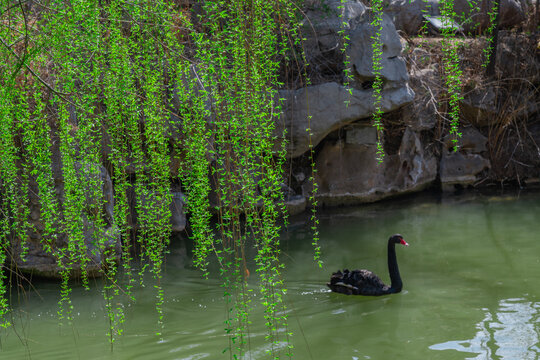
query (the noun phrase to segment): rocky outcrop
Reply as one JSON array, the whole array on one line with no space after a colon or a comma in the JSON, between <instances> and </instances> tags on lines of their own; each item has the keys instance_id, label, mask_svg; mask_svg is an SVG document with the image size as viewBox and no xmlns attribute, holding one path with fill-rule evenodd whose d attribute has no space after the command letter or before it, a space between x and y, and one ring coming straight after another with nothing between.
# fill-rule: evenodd
<instances>
[{"instance_id":1,"label":"rocky outcrop","mask_svg":"<svg viewBox=\"0 0 540 360\"><path fill-rule=\"evenodd\" d=\"M460 103L460 109L464 120L478 127L493 125L495 125L498 120L497 101L497 97L496 93L497 89L493 86L489 85L481 88L480 87L472 89L464 94L464 98Z\"/></svg>"},{"instance_id":2,"label":"rocky outcrop","mask_svg":"<svg viewBox=\"0 0 540 360\"><path fill-rule=\"evenodd\" d=\"M436 0L386 0L385 12L391 17L397 29L411 35L417 34L422 27L425 15L433 17L441 15L440 10L440 1ZM488 13L493 3L489 0L454 0L454 11L457 16L456 20L463 28L464 32L474 32L483 31L489 27L490 23ZM509 28L523 23L527 16L529 6L525 0L501 0L500 4L501 8L500 13L500 28Z\"/></svg>"},{"instance_id":3,"label":"rocky outcrop","mask_svg":"<svg viewBox=\"0 0 540 360\"><path fill-rule=\"evenodd\" d=\"M442 77L440 38L423 39L425 47L416 47L413 39L408 39L407 64L402 57L402 44L395 28L414 35L423 24L424 9L431 16L440 16L438 0L388 0L383 18L382 105L386 127L384 141L386 155L382 164L377 161L377 131L372 125L373 102L372 39L373 33L371 9L359 1L307 1L304 50L313 86L280 90L278 96L283 102L279 128L287 130L291 181L282 186L286 206L290 214L302 213L309 205L311 168L307 154L313 148L318 205L326 206L370 202L423 189L435 183L445 190L474 186L490 178L505 179L516 177L522 183L540 179L540 136L538 90L540 75L537 39L523 35L513 37L501 30L497 59L497 75L505 80L504 84L482 80L478 58L482 56L483 40L465 39L458 51L463 67L478 68L469 71L460 104L462 133L457 151L447 134L449 122L444 113L445 85ZM101 164L92 164L98 168L105 204L101 210L104 223L94 224L90 215L81 210L85 251L90 261L88 268L89 275L98 275L107 254L119 255L120 237L114 224L113 211L114 206L113 185L107 170ZM50 277L59 277L58 255L46 252L41 244L44 224L40 211L37 185L30 180L30 224L26 251L15 242L12 249L12 265L23 272ZM168 90L172 108L166 132L171 151L170 174L173 179L170 224L174 236L179 237L186 227L185 198L176 176L181 165L178 144L183 141L181 110L190 104L182 103L173 85ZM511 26L523 20L527 6L523 0L502 0L501 26ZM461 22L466 31L484 29L487 25L483 16L465 0L458 0L455 11L473 22ZM59 139L54 138L52 168L58 202L64 201L61 158L58 147ZM129 190L130 210L129 226L136 232L139 226L133 185ZM101 157L106 160L113 150L105 128L101 138ZM60 233L52 245L56 249L66 248L67 237ZM132 182L137 175L134 164L128 158L125 170ZM145 195L141 209L156 197L150 190ZM76 108L69 109L73 130L76 131ZM471 60L462 55L474 47L478 49ZM471 2L482 10L490 1ZM94 199L85 194L85 204L94 204ZM343 30L349 43L343 52ZM497 133L496 141L489 143L487 136ZM210 111L212 100L205 98L205 105ZM101 247L96 245L96 236L104 240ZM518 129L516 119L530 119L531 123L522 120ZM351 78L344 80L345 65ZM504 170L493 176L493 167ZM74 269L74 275L80 275L80 266ZM145 119L141 116L140 124L143 128ZM142 164L144 173L149 169Z\"/></svg>"},{"instance_id":4,"label":"rocky outcrop","mask_svg":"<svg viewBox=\"0 0 540 360\"><path fill-rule=\"evenodd\" d=\"M338 83L344 78L320 83L303 89L284 91L279 95L286 100L282 120L290 138L288 154L291 158L299 158L313 146L316 155L315 162L319 204L332 205L368 202L424 188L440 180L441 189L448 190L475 185L487 179L492 165L486 144L487 140L475 127L490 126L500 118L500 95L495 87L474 85L476 81L470 80L465 87L463 99L460 104L463 127L457 153L447 138L442 143L438 140L447 129L441 98L445 96L445 86L439 64L440 46L435 39L425 48L414 47L408 52L409 70L407 75L401 56L401 45L387 16L383 17L385 31L382 37L384 42L383 69L384 84L383 111L387 114L399 109L399 118L394 120L403 128L398 133L386 131L387 141L395 143L386 149L387 155L383 163L379 164L376 159L376 147L377 135L369 120L373 110L371 91L373 76L371 72L371 44L372 26L364 20L370 9L360 3L348 3L340 10L331 2L329 12L322 16L312 9L307 13L313 21L314 34L306 40L309 63L321 64L320 59L327 56L335 62L342 62L338 32L341 25L332 14L341 11L351 40L347 50L352 78L350 91ZM400 5L399 15L403 25L413 27L422 25L422 10L427 2L391 2ZM311 192L304 175L295 189L305 197ZM502 14L508 14L514 1L503 2ZM431 16L439 15L437 1L431 1ZM528 114L535 113L534 101L529 101ZM408 6L419 13L410 16L404 9ZM476 16L474 10L461 11L464 16ZM510 64L501 64L503 71L510 72ZM521 69L534 73L532 67L520 65ZM503 44L498 52L506 51L507 46ZM391 5L386 12L391 15Z\"/></svg>"},{"instance_id":5,"label":"rocky outcrop","mask_svg":"<svg viewBox=\"0 0 540 360\"><path fill-rule=\"evenodd\" d=\"M172 199L171 203L169 207L171 212L171 230L174 234L174 232L181 232L185 230L186 225L187 221L185 212L184 207L185 201L185 197L183 193L179 192L172 192Z\"/></svg>"},{"instance_id":6,"label":"rocky outcrop","mask_svg":"<svg viewBox=\"0 0 540 360\"><path fill-rule=\"evenodd\" d=\"M458 139L459 148L455 152L454 144L448 135L444 141L443 151L440 163L440 176L441 186L444 191L453 191L456 187L461 188L473 185L477 182L484 171L490 168L490 161L484 156L487 149L487 138L480 133L479 131L472 127L469 127L461 129L462 136Z\"/></svg>"},{"instance_id":7,"label":"rocky outcrop","mask_svg":"<svg viewBox=\"0 0 540 360\"><path fill-rule=\"evenodd\" d=\"M357 120L370 117L374 111L372 86L374 79L372 68L372 38L375 30L371 24L371 10L361 3L350 1L343 4L339 1L325 2L328 9L324 10L320 7L314 7L306 12L306 16L309 20L308 34L305 44L306 57L313 66L319 66L327 58L331 58L335 67L345 63L345 58L341 50L343 37L340 33L345 22L345 31L350 40L346 50L351 78L350 89L338 83L342 81L342 69L336 69L339 78L329 76L330 81L296 90L285 90L280 92L280 97L285 99L283 113L281 120L290 137L287 154L291 157L297 157L309 150L310 145L317 146L325 136L337 129ZM393 111L412 101L414 95L408 85L408 75L404 60L401 56L401 42L393 24L388 16L383 16L381 39L383 46L382 62L383 66L381 76L384 83L382 94L382 110L386 112Z\"/></svg>"},{"instance_id":8,"label":"rocky outcrop","mask_svg":"<svg viewBox=\"0 0 540 360\"><path fill-rule=\"evenodd\" d=\"M25 243L26 249L22 248L19 238L12 243L11 266L26 274L51 278L60 278L62 269L58 261L63 261L62 252L67 250L67 235L62 232L55 233L55 238L51 244L53 252L47 250L42 246L45 241L42 236L45 230L45 226L42 216L39 194L36 183L31 180L30 185L31 191L29 195L30 205L30 227ZM114 223L113 216L114 199L112 182L107 170L99 165L92 165L99 169L101 187L100 191L103 195L104 205L101 216L103 221L99 223L93 221L93 216L86 212L95 205L95 201L90 194L90 190L85 197L85 204L81 213L84 248L83 250L89 260L86 266L86 271L89 276L99 276L106 256L116 258L120 257L120 235ZM55 190L60 199L64 199L64 187L62 177L58 177L58 171L53 171ZM81 276L81 263L75 263L71 269L72 276ZM82 182L86 175L81 174L81 165L77 164L76 168ZM58 170L59 161L52 167ZM60 220L64 214L57 214Z\"/></svg>"},{"instance_id":9,"label":"rocky outcrop","mask_svg":"<svg viewBox=\"0 0 540 360\"><path fill-rule=\"evenodd\" d=\"M282 92L282 97L286 98L283 115L281 120L289 135L288 151L289 157L297 157L309 150L310 145L317 146L329 133L348 124L360 119L370 117L374 111L372 91L352 89L350 94L346 87L333 82L312 86L294 91ZM385 90L383 97L382 107L385 112L394 110L411 101L414 95L407 85L402 88Z\"/></svg>"},{"instance_id":10,"label":"rocky outcrop","mask_svg":"<svg viewBox=\"0 0 540 360\"><path fill-rule=\"evenodd\" d=\"M346 134L345 139L334 143L326 143L316 158L316 180L319 186L317 197L321 205L330 205L353 204L374 201L399 194L420 190L431 184L437 176L437 162L435 157L424 149L424 145L415 131L406 128L397 153L387 155L382 164L377 161L374 129L368 123L352 127Z\"/></svg>"}]
</instances>

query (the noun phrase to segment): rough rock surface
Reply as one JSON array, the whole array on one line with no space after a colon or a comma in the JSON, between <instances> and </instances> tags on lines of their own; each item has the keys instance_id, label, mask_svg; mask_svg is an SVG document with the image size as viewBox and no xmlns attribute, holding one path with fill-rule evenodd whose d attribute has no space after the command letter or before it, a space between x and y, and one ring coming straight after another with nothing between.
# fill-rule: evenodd
<instances>
[{"instance_id":1,"label":"rough rock surface","mask_svg":"<svg viewBox=\"0 0 540 360\"><path fill-rule=\"evenodd\" d=\"M307 205L307 201L305 197L301 195L295 195L290 197L285 200L285 204L287 211L288 215L294 215L302 213L305 211Z\"/></svg>"},{"instance_id":2,"label":"rough rock surface","mask_svg":"<svg viewBox=\"0 0 540 360\"><path fill-rule=\"evenodd\" d=\"M171 215L171 232L181 232L185 230L187 220L184 208L185 201L185 197L183 193L179 192L172 192L172 200L170 205Z\"/></svg>"},{"instance_id":3,"label":"rough rock surface","mask_svg":"<svg viewBox=\"0 0 540 360\"><path fill-rule=\"evenodd\" d=\"M399 194L420 190L431 184L435 180L437 173L437 161L433 155L424 150L424 145L416 133L409 129L405 129L398 153L387 155L383 163L379 164L376 158L376 147L369 138L365 141L356 141L358 136L347 136L345 141L341 140L332 144L328 143L324 145L316 159L316 165L317 171L316 180L319 185L318 198L322 205L335 205L371 202Z\"/></svg>"},{"instance_id":4,"label":"rough rock surface","mask_svg":"<svg viewBox=\"0 0 540 360\"><path fill-rule=\"evenodd\" d=\"M170 223L172 232L183 232L187 223L186 213L184 208L185 204L185 196L182 192L176 191L171 191L171 202L169 206L171 213ZM139 218L136 206L136 196L133 188L129 188L128 195L130 206L130 215L128 221L132 229L139 229ZM150 203L156 200L154 194L149 194L147 198L141 198L142 208L150 207L154 206Z\"/></svg>"},{"instance_id":5,"label":"rough rock surface","mask_svg":"<svg viewBox=\"0 0 540 360\"><path fill-rule=\"evenodd\" d=\"M454 144L448 135L444 140L443 152L440 163L440 176L441 186L444 191L450 191L458 187L466 187L474 184L480 179L479 177L483 172L491 167L490 161L484 155L487 149L487 138L472 126L460 129L462 135L459 141L459 147L458 151L453 151Z\"/></svg>"},{"instance_id":6,"label":"rough rock surface","mask_svg":"<svg viewBox=\"0 0 540 360\"><path fill-rule=\"evenodd\" d=\"M459 151L469 154L479 154L483 153L487 151L487 145L488 139L479 131L475 127L469 126L460 129L461 136L459 139ZM454 145L450 136L445 136L444 141L445 149L451 149Z\"/></svg>"},{"instance_id":7,"label":"rough rock surface","mask_svg":"<svg viewBox=\"0 0 540 360\"><path fill-rule=\"evenodd\" d=\"M489 168L489 160L488 160L477 154L464 154L460 152L447 152L442 156L440 173L442 189L446 191L454 189L456 185L463 187L474 184L477 179L477 174L481 173L483 170Z\"/></svg>"},{"instance_id":8,"label":"rough rock surface","mask_svg":"<svg viewBox=\"0 0 540 360\"><path fill-rule=\"evenodd\" d=\"M375 79L373 72L373 63L372 59L373 53L371 44L375 35L375 29L371 24L368 16L364 16L361 21L355 27L351 27L349 32L350 42L346 50L350 63L350 70L354 80L352 83L353 87L360 89L367 89L371 88L371 84ZM384 84L384 89L399 89L405 87L409 77L404 61L401 56L402 46L394 25L391 20L387 15L383 14L382 21L381 43L383 44L382 48L381 63L381 74Z\"/></svg>"},{"instance_id":9,"label":"rough rock surface","mask_svg":"<svg viewBox=\"0 0 540 360\"><path fill-rule=\"evenodd\" d=\"M489 15L487 15L492 7L492 2L488 0L455 0L454 11L464 19L468 19L470 20L461 21L464 23L465 31L470 31L487 29L490 25ZM500 0L500 28L509 28L513 26L519 25L525 21L528 9L528 3L524 0Z\"/></svg>"},{"instance_id":10,"label":"rough rock surface","mask_svg":"<svg viewBox=\"0 0 540 360\"><path fill-rule=\"evenodd\" d=\"M319 66L329 59L337 66L335 70L339 76L329 76L319 84L296 90L285 90L280 92L280 97L285 99L283 113L281 120L289 135L288 153L290 157L297 157L309 150L309 144L316 146L326 135L348 123L371 116L374 110L373 103L373 91L371 87L373 82L371 36L375 34L371 21L371 10L360 2L350 1L343 3L334 0L324 3L328 7L325 11L320 5L311 7L306 13L309 23L305 45L306 57L312 66ZM414 95L408 85L408 75L404 60L401 56L401 43L391 19L386 14L383 18L381 38L383 45L382 63L383 67L381 75L384 83L382 94L382 108L384 112L392 111L412 101ZM345 62L341 51L343 35L340 34L344 23L347 36L351 39L346 50L351 74L350 91L338 83L342 81L342 71L339 66ZM311 131L305 131L309 127Z\"/></svg>"},{"instance_id":11,"label":"rough rock surface","mask_svg":"<svg viewBox=\"0 0 540 360\"><path fill-rule=\"evenodd\" d=\"M374 110L373 104L372 91L352 89L352 95L344 86L331 82L300 89L295 91L281 92L282 97L286 99L284 109L284 113L281 119L290 137L288 145L288 153L290 157L297 157L309 150L310 142L314 146L318 145L329 133L354 121L371 116ZM384 91L382 105L383 111L388 112L396 109L411 101L414 95L407 85L402 88ZM348 107L344 102L348 100ZM309 126L310 131L306 131Z\"/></svg>"},{"instance_id":12,"label":"rough rock surface","mask_svg":"<svg viewBox=\"0 0 540 360\"><path fill-rule=\"evenodd\" d=\"M431 0L427 1L421 0L386 0L385 12L391 17L394 22L396 29L401 30L408 34L413 35L418 33L422 26L424 12L430 16L440 16L440 1L436 0ZM459 22L463 27L466 32L481 31L489 27L489 18L486 14L491 5L491 1L487 0L455 0L454 5L454 11L458 16ZM528 7L527 2L523 0L501 0L500 28L508 28L522 24L526 18Z\"/></svg>"},{"instance_id":13,"label":"rough rock surface","mask_svg":"<svg viewBox=\"0 0 540 360\"><path fill-rule=\"evenodd\" d=\"M464 98L460 103L460 108L463 119L474 125L480 127L494 125L498 119L497 118L497 98L495 86L488 86L486 87L474 89L464 94Z\"/></svg>"},{"instance_id":14,"label":"rough rock surface","mask_svg":"<svg viewBox=\"0 0 540 360\"><path fill-rule=\"evenodd\" d=\"M403 31L408 34L412 35L417 34L422 27L424 21L423 18L424 14L431 16L439 15L439 1L435 0L424 1L426 0L385 0L384 12L390 16L394 23L396 29Z\"/></svg>"},{"instance_id":15,"label":"rough rock surface","mask_svg":"<svg viewBox=\"0 0 540 360\"><path fill-rule=\"evenodd\" d=\"M478 127L506 127L511 119L534 119L540 110L540 103L538 93L538 85L540 81L540 58L538 54L538 44L533 35L528 35L505 31L500 31L499 37L496 66L496 74L503 82L484 80L477 74L473 74L466 83L463 90L463 99L460 103L461 114L464 121ZM476 40L476 46L484 47L482 42Z\"/></svg>"},{"instance_id":16,"label":"rough rock surface","mask_svg":"<svg viewBox=\"0 0 540 360\"><path fill-rule=\"evenodd\" d=\"M497 54L497 67L502 78L517 79L522 79L534 84L540 83L540 43L536 34L526 34L509 31L499 31L499 44Z\"/></svg>"},{"instance_id":17,"label":"rough rock surface","mask_svg":"<svg viewBox=\"0 0 540 360\"><path fill-rule=\"evenodd\" d=\"M89 261L86 269L89 276L98 276L104 261L104 252L111 252L113 257L119 256L121 243L119 234L113 220L113 213L114 199L112 182L107 170L98 164L102 185L101 189L106 203L102 211L105 226L100 226L92 221L84 209L82 215L85 251ZM42 220L37 185L31 181L30 204L30 223L33 229L28 231L28 235L26 241L27 251L22 260L21 255L23 251L19 242L12 243L12 249L11 266L16 268L23 273L50 278L60 278L60 268L56 256L45 250L41 244L43 231L45 226ZM65 234L59 233L53 245L55 251L64 248L67 244ZM55 189L61 200L64 196L62 177L55 176ZM72 276L79 276L81 271L80 264L76 264L72 271ZM88 195L85 200L87 205L95 201ZM102 248L95 243L98 238L104 242Z\"/></svg>"}]
</instances>

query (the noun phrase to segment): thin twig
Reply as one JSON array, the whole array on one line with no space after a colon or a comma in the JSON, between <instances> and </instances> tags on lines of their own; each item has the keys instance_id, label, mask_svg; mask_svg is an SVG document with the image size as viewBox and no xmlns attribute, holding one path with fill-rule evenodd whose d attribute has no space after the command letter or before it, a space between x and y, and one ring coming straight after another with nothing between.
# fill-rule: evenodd
<instances>
[{"instance_id":1,"label":"thin twig","mask_svg":"<svg viewBox=\"0 0 540 360\"><path fill-rule=\"evenodd\" d=\"M69 102L70 101L66 99L63 97L70 96L70 94L64 93L61 92L56 90L44 80L33 70L27 65L25 59L21 59L19 55L9 46L8 46L4 40L0 36L0 41L4 47L10 51L16 59L20 61L23 66L34 76L38 79L38 81L42 83L43 85L56 94L60 96L65 100Z\"/></svg>"}]
</instances>

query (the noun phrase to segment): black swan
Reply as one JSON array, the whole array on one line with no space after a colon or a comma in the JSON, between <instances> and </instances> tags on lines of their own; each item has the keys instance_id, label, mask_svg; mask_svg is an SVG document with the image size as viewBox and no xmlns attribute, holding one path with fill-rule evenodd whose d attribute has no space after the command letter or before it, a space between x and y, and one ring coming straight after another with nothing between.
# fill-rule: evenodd
<instances>
[{"instance_id":1,"label":"black swan","mask_svg":"<svg viewBox=\"0 0 540 360\"><path fill-rule=\"evenodd\" d=\"M395 234L390 237L388 241L388 266L391 282L391 286L385 285L377 275L370 271L364 269L351 271L347 269L333 273L330 280L327 285L332 291L349 295L364 295L377 296L395 293L399 293L402 289L402 283L397 262L395 250L395 244L409 245L400 234Z\"/></svg>"}]
</instances>

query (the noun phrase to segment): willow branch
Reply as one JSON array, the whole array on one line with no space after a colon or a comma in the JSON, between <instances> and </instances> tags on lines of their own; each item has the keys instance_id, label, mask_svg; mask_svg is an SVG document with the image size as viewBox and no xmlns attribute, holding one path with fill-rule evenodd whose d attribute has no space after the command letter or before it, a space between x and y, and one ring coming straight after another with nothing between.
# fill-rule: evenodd
<instances>
[{"instance_id":1,"label":"willow branch","mask_svg":"<svg viewBox=\"0 0 540 360\"><path fill-rule=\"evenodd\" d=\"M41 83L47 88L67 101L64 97L71 95L69 94L58 91L55 89L44 80L31 68L27 65L25 59L20 57L0 36L0 42L5 48L9 50L16 59L35 77L37 78L40 83Z\"/></svg>"}]
</instances>

